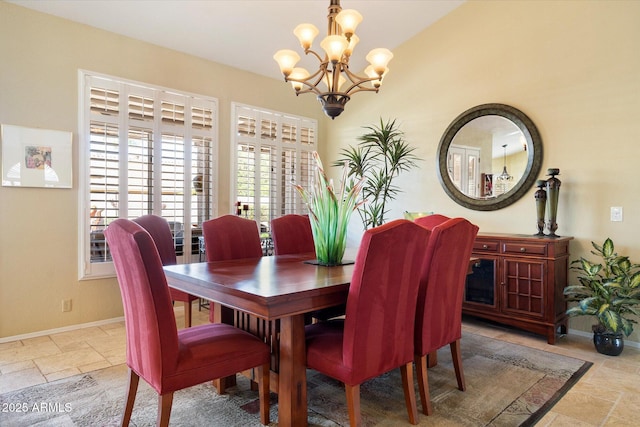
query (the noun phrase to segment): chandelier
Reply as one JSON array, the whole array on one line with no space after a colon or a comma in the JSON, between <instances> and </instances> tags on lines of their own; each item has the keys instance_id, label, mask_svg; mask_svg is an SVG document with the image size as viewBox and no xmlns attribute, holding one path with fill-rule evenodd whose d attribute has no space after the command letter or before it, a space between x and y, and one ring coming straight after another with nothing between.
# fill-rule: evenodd
<instances>
[{"instance_id":1,"label":"chandelier","mask_svg":"<svg viewBox=\"0 0 640 427\"><path fill-rule=\"evenodd\" d=\"M498 183L502 188L502 193L506 193L508 189L509 183L513 180L513 176L511 175L507 172L506 161L506 150L507 144L502 145L502 146L504 150L504 157L503 170L501 174L497 176Z\"/></svg>"},{"instance_id":2,"label":"chandelier","mask_svg":"<svg viewBox=\"0 0 640 427\"><path fill-rule=\"evenodd\" d=\"M311 48L313 41L319 32L316 26L307 23L298 25L294 30L306 55L310 54L316 57L319 62L319 69L312 74L304 68L295 67L301 57L294 51L286 49L277 51L274 56L286 81L291 83L297 95L305 93L315 93L326 115L333 119L342 113L345 105L353 94L362 91L372 91L377 93L384 76L388 71L387 65L394 55L388 49L378 48L371 50L365 58L370 64L364 71L366 76L358 76L349 70L349 60L359 39L355 32L356 27L362 20L362 16L356 10L341 9L340 0L330 0L328 19L328 34L319 45L324 51L323 57Z\"/></svg>"}]
</instances>

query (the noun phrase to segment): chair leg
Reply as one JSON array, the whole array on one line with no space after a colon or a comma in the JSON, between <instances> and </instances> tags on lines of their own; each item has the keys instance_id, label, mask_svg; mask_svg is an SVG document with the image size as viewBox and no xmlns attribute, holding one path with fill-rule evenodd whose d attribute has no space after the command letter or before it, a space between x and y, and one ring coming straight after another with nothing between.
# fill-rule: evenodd
<instances>
[{"instance_id":1,"label":"chair leg","mask_svg":"<svg viewBox=\"0 0 640 427\"><path fill-rule=\"evenodd\" d=\"M127 427L129 424L136 396L138 386L139 382L139 375L129 368L128 389L127 387L125 409L123 415L121 423L122 427Z\"/></svg>"},{"instance_id":2,"label":"chair leg","mask_svg":"<svg viewBox=\"0 0 640 427\"><path fill-rule=\"evenodd\" d=\"M259 385L260 414L260 420L263 425L268 425L270 422L270 364L268 363L258 367Z\"/></svg>"},{"instance_id":3,"label":"chair leg","mask_svg":"<svg viewBox=\"0 0 640 427\"><path fill-rule=\"evenodd\" d=\"M413 362L410 362L400 367L406 404L410 423L414 425L418 425L418 417L414 384L413 381Z\"/></svg>"},{"instance_id":4,"label":"chair leg","mask_svg":"<svg viewBox=\"0 0 640 427\"><path fill-rule=\"evenodd\" d=\"M350 425L352 427L360 427L362 423L361 421L360 398L360 385L356 385L352 386L345 384L346 397L349 415Z\"/></svg>"},{"instance_id":5,"label":"chair leg","mask_svg":"<svg viewBox=\"0 0 640 427\"><path fill-rule=\"evenodd\" d=\"M192 323L192 301L184 301L184 304L185 328L187 328L191 327Z\"/></svg>"},{"instance_id":6,"label":"chair leg","mask_svg":"<svg viewBox=\"0 0 640 427\"><path fill-rule=\"evenodd\" d=\"M215 387L218 394L222 395L226 393L226 378L219 378L212 381L212 383L213 387Z\"/></svg>"},{"instance_id":7,"label":"chair leg","mask_svg":"<svg viewBox=\"0 0 640 427\"><path fill-rule=\"evenodd\" d=\"M166 427L169 425L169 421L171 412L173 396L173 391L165 394L158 396L158 408L157 421L156 425L159 427Z\"/></svg>"},{"instance_id":8,"label":"chair leg","mask_svg":"<svg viewBox=\"0 0 640 427\"><path fill-rule=\"evenodd\" d=\"M421 356L416 356L415 361L417 377L418 381L420 398L422 406L422 412L427 415L432 415L432 407L430 399L430 395L428 382L427 359L427 355L423 355Z\"/></svg>"},{"instance_id":9,"label":"chair leg","mask_svg":"<svg viewBox=\"0 0 640 427\"><path fill-rule=\"evenodd\" d=\"M460 344L460 340L456 340L450 344L451 353L456 375L459 390L464 391L466 390L466 386L464 376L462 364L462 360Z\"/></svg>"}]
</instances>

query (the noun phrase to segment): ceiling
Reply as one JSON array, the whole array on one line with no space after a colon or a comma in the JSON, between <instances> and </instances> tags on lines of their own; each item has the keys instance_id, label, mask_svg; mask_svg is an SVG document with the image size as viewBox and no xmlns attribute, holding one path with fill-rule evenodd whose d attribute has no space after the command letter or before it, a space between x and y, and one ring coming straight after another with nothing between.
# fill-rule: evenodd
<instances>
[{"instance_id":1,"label":"ceiling","mask_svg":"<svg viewBox=\"0 0 640 427\"><path fill-rule=\"evenodd\" d=\"M11 3L168 48L273 78L281 78L278 67L272 56L278 49L291 48L304 56L293 30L299 23L312 22L321 31L313 46L319 50L319 42L326 33L329 0L270 1L266 0L121 0L6 0ZM465 0L367 0L342 0L343 9L356 9L365 17L356 32L361 39L351 60L350 69L360 71L367 65L364 57L372 48L385 47L392 50L462 4ZM299 63L310 70L316 66L309 56ZM393 59L389 68L393 69Z\"/></svg>"}]
</instances>

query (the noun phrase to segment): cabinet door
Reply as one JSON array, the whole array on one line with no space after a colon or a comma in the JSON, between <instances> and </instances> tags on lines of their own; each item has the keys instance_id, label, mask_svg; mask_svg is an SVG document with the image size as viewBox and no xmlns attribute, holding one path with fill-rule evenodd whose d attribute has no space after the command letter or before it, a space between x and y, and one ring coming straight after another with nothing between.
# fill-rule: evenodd
<instances>
[{"instance_id":1,"label":"cabinet door","mask_svg":"<svg viewBox=\"0 0 640 427\"><path fill-rule=\"evenodd\" d=\"M502 278L501 285L502 289L501 302L501 310L505 313L509 312L515 315L524 315L532 317L544 319L545 315L547 296L545 292L546 280L546 261L535 260L519 258L504 258L503 263Z\"/></svg>"},{"instance_id":2,"label":"cabinet door","mask_svg":"<svg viewBox=\"0 0 640 427\"><path fill-rule=\"evenodd\" d=\"M493 309L497 309L496 288L498 263L496 258L492 257L481 257L472 267L472 271L467 277L465 287L464 302L467 307L473 307L478 308L482 307L482 310Z\"/></svg>"}]
</instances>

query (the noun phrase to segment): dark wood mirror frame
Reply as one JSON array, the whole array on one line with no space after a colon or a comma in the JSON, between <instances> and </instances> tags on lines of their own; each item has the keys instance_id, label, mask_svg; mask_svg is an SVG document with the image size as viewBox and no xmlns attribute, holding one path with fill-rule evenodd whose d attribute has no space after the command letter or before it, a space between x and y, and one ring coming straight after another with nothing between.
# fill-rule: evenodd
<instances>
[{"instance_id":1,"label":"dark wood mirror frame","mask_svg":"<svg viewBox=\"0 0 640 427\"><path fill-rule=\"evenodd\" d=\"M485 211L502 209L512 204L522 197L534 184L537 179L542 164L543 154L542 140L534 123L521 111L508 105L493 103L495 104L485 104L474 107L464 112L454 119L441 138L438 149L437 165L438 177L446 193L457 203L469 209ZM522 132L526 141L528 155L526 169L520 180L505 194L489 199L478 199L467 196L458 189L451 180L447 168L447 157L449 148L455 136L464 125L477 118L492 115L500 116L512 121Z\"/></svg>"}]
</instances>

